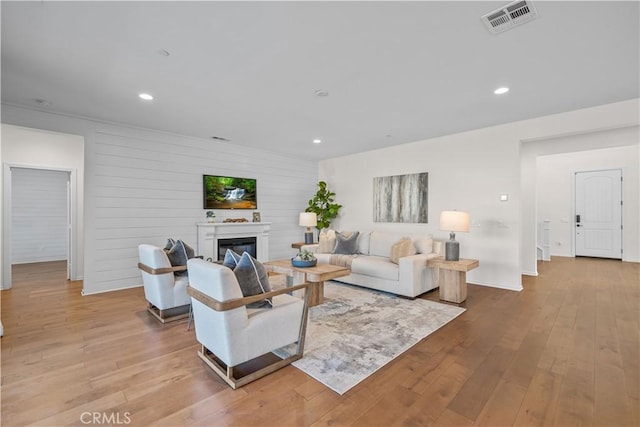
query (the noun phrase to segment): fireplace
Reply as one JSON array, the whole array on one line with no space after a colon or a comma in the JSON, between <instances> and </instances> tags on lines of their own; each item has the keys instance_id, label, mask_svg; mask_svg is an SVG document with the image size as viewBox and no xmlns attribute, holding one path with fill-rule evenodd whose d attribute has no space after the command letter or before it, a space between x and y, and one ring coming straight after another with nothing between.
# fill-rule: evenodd
<instances>
[{"instance_id":1,"label":"fireplace","mask_svg":"<svg viewBox=\"0 0 640 427\"><path fill-rule=\"evenodd\" d=\"M227 240L239 241L238 245L232 243L231 247L240 254L245 250L261 262L265 262L269 260L269 241L270 223L266 222L256 222L236 223L231 222L227 223L197 223L198 236L197 245L197 255L202 255L204 259L223 260L227 246L222 247L218 242L222 241L223 245L227 245ZM254 246L253 252L244 247L250 245ZM245 243L245 239L252 239L252 243Z\"/></svg>"},{"instance_id":2,"label":"fireplace","mask_svg":"<svg viewBox=\"0 0 640 427\"><path fill-rule=\"evenodd\" d=\"M257 258L257 252L256 254L257 245L257 241L256 237L240 237L236 238L222 238L218 239L218 260L222 261L228 248L239 254L243 254L243 252L248 252L252 257Z\"/></svg>"}]
</instances>

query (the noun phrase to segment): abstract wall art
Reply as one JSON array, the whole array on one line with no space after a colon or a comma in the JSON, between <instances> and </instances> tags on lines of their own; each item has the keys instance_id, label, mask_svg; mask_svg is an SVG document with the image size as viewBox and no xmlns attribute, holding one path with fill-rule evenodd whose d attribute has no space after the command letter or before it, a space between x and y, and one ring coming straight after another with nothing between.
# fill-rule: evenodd
<instances>
[{"instance_id":1,"label":"abstract wall art","mask_svg":"<svg viewBox=\"0 0 640 427\"><path fill-rule=\"evenodd\" d=\"M375 177L373 184L373 222L412 223L428 223L428 172L421 173L381 177Z\"/></svg>"}]
</instances>

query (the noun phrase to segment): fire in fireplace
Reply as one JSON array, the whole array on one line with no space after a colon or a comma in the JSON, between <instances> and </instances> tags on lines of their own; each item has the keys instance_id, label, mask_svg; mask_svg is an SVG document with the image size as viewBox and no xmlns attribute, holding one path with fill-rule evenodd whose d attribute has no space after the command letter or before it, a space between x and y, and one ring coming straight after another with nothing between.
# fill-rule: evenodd
<instances>
[{"instance_id":1,"label":"fire in fireplace","mask_svg":"<svg viewBox=\"0 0 640 427\"><path fill-rule=\"evenodd\" d=\"M256 247L257 249L256 237L241 237L237 238L218 239L218 260L220 261L224 260L225 254L228 248L239 254L241 254L244 252L248 252L252 257L257 258Z\"/></svg>"}]
</instances>

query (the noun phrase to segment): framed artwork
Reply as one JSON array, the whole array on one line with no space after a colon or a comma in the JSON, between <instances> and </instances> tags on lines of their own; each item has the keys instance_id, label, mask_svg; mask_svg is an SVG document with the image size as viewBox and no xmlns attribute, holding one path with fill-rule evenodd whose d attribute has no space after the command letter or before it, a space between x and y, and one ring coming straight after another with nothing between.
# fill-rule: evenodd
<instances>
[{"instance_id":1,"label":"framed artwork","mask_svg":"<svg viewBox=\"0 0 640 427\"><path fill-rule=\"evenodd\" d=\"M406 223L428 223L428 172L412 174L380 177L374 177L373 188L373 222Z\"/></svg>"},{"instance_id":2,"label":"framed artwork","mask_svg":"<svg viewBox=\"0 0 640 427\"><path fill-rule=\"evenodd\" d=\"M252 222L261 222L261 216L260 212L253 212Z\"/></svg>"}]
</instances>

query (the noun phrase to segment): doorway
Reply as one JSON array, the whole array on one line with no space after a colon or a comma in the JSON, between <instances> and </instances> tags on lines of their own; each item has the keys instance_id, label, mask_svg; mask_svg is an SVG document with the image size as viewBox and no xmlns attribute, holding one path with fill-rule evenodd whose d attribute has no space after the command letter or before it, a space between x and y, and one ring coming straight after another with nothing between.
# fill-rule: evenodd
<instances>
[{"instance_id":1,"label":"doorway","mask_svg":"<svg viewBox=\"0 0 640 427\"><path fill-rule=\"evenodd\" d=\"M11 261L12 265L54 261L65 261L67 265L67 280L70 276L68 266L70 250L70 172L56 170L25 168L16 167L11 169L12 175L12 246Z\"/></svg>"},{"instance_id":2,"label":"doorway","mask_svg":"<svg viewBox=\"0 0 640 427\"><path fill-rule=\"evenodd\" d=\"M608 170L575 172L575 215L574 219L575 231L575 256L583 256L618 259L622 259L622 169L612 169Z\"/></svg>"},{"instance_id":3,"label":"doorway","mask_svg":"<svg viewBox=\"0 0 640 427\"><path fill-rule=\"evenodd\" d=\"M75 170L37 167L33 166L4 164L4 196L3 289L10 289L12 284L11 270L14 263L25 263L66 260L67 268L67 279L73 279L75 252L74 241L77 227L75 214L76 174Z\"/></svg>"}]
</instances>

